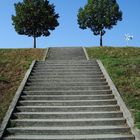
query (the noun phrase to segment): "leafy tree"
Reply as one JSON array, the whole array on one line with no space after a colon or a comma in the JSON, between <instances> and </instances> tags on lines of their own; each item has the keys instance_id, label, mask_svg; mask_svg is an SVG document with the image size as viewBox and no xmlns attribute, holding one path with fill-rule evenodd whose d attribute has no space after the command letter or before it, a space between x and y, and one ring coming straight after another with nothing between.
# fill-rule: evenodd
<instances>
[{"instance_id":1,"label":"leafy tree","mask_svg":"<svg viewBox=\"0 0 140 140\"><path fill-rule=\"evenodd\" d=\"M78 15L78 22L79 26L81 29L85 29L90 28L94 35L100 35L100 46L102 46L102 37L105 33L105 29L112 29L113 27L113 26L117 24L117 21L121 21L122 19L122 13L119 9L119 6L116 0L88 0L87 4L83 7L85 8L80 8L77 17Z\"/></svg>"},{"instance_id":2,"label":"leafy tree","mask_svg":"<svg viewBox=\"0 0 140 140\"><path fill-rule=\"evenodd\" d=\"M59 24L57 20L59 17L59 15L55 13L55 8L53 4L49 4L49 1L47 0L23 0L23 2L18 2L15 6L16 16L12 15L13 24L17 33L21 35L26 35L30 37L31 35L34 39L34 48L36 48L36 38L42 36L48 36L50 35L50 31L55 29Z\"/></svg>"}]
</instances>

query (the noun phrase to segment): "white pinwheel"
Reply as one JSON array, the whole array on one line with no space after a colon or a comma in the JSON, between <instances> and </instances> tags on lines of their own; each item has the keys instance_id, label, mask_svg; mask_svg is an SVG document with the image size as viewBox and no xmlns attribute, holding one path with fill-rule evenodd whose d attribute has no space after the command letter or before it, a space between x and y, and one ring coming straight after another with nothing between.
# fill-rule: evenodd
<instances>
[{"instance_id":1,"label":"white pinwheel","mask_svg":"<svg viewBox=\"0 0 140 140\"><path fill-rule=\"evenodd\" d=\"M124 38L127 44L128 47L128 42L133 39L133 36L128 33L126 35L125 33L125 38Z\"/></svg>"}]
</instances>

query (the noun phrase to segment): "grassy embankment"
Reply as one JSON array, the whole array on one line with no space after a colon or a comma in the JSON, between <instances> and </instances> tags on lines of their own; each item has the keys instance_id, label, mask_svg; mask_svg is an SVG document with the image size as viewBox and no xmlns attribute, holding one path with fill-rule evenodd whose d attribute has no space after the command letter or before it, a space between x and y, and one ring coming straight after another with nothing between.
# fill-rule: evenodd
<instances>
[{"instance_id":1,"label":"grassy embankment","mask_svg":"<svg viewBox=\"0 0 140 140\"><path fill-rule=\"evenodd\" d=\"M96 47L94 48L87 48L87 52L88 52L90 58L94 58L101 59L109 74L114 82L120 93L126 104L129 108L133 115L135 120L136 125L140 130L140 48L133 48L129 47L125 48L114 48L110 47L100 48Z\"/></svg>"},{"instance_id":2,"label":"grassy embankment","mask_svg":"<svg viewBox=\"0 0 140 140\"><path fill-rule=\"evenodd\" d=\"M44 50L42 49L0 49L0 123L1 123L3 118L16 91L26 72L30 65L33 60L40 60L42 59L44 54Z\"/></svg>"}]
</instances>

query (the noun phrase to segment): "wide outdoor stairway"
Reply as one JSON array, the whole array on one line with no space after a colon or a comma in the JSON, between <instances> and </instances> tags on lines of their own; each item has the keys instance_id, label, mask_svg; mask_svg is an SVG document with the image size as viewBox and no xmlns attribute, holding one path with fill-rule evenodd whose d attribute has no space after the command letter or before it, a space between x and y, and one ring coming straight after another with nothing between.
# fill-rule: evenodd
<instances>
[{"instance_id":1,"label":"wide outdoor stairway","mask_svg":"<svg viewBox=\"0 0 140 140\"><path fill-rule=\"evenodd\" d=\"M123 116L123 113L121 112L116 100L97 63L96 60L91 60L87 61L84 52L81 48L58 48L53 48L49 50L48 60L44 61L37 61L33 69L26 85L23 91L13 114L10 120L10 123L2 140L133 140L135 139Z\"/></svg>"}]
</instances>

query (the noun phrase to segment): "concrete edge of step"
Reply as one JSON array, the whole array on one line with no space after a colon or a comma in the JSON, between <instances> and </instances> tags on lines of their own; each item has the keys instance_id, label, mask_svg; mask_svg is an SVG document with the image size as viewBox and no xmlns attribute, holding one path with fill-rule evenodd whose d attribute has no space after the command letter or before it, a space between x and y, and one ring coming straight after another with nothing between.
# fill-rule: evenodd
<instances>
[{"instance_id":1,"label":"concrete edge of step","mask_svg":"<svg viewBox=\"0 0 140 140\"><path fill-rule=\"evenodd\" d=\"M42 60L43 61L45 61L47 57L48 51L49 53L50 48L47 48L44 54L44 56Z\"/></svg>"},{"instance_id":2,"label":"concrete edge of step","mask_svg":"<svg viewBox=\"0 0 140 140\"><path fill-rule=\"evenodd\" d=\"M126 120L128 125L131 129L132 132L136 139L136 140L140 140L140 131L136 128L134 124L134 120L131 114L123 100L118 91L116 87L115 86L115 85L111 79L105 68L100 60L97 60L97 62L100 68L103 73L103 74L105 77L112 91L112 92L114 95L119 105L121 110L123 113L124 117Z\"/></svg>"},{"instance_id":3,"label":"concrete edge of step","mask_svg":"<svg viewBox=\"0 0 140 140\"><path fill-rule=\"evenodd\" d=\"M89 60L89 57L87 52L85 48L86 47L82 47L83 50L85 54L87 60Z\"/></svg>"},{"instance_id":4,"label":"concrete edge of step","mask_svg":"<svg viewBox=\"0 0 140 140\"><path fill-rule=\"evenodd\" d=\"M19 88L18 88L12 101L10 105L8 110L7 111L5 116L0 127L0 138L1 140L5 132L5 130L9 122L11 116L15 108L19 98L20 98L22 92L27 81L29 76L30 76L32 70L36 62L35 59L31 64L24 77L21 83L20 84Z\"/></svg>"}]
</instances>

